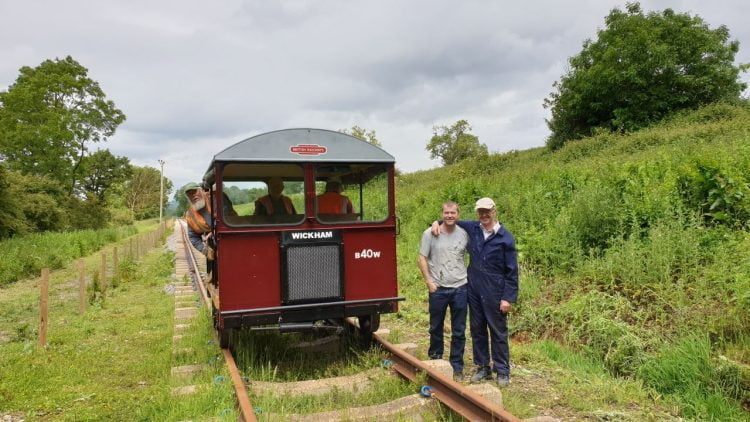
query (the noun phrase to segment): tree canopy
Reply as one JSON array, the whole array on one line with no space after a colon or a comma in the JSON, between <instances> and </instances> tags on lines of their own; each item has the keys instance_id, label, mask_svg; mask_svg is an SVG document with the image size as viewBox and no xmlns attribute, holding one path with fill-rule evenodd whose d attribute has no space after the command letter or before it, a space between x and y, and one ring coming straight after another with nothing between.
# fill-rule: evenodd
<instances>
[{"instance_id":1,"label":"tree canopy","mask_svg":"<svg viewBox=\"0 0 750 422\"><path fill-rule=\"evenodd\" d=\"M86 68L69 56L64 59L46 60L35 67L22 66L14 84L0 94L0 194L4 198L0 207L5 218L0 219L0 238L21 235L37 231L100 228L109 224L130 224L134 219L158 215L159 172L154 169L133 171L128 158L115 156L105 148L91 152L93 143L106 142L125 119L125 115L107 98L97 82L90 78ZM165 180L166 195L170 192L171 181Z\"/></svg>"},{"instance_id":2,"label":"tree canopy","mask_svg":"<svg viewBox=\"0 0 750 422\"><path fill-rule=\"evenodd\" d=\"M44 175L59 181L73 192L80 174L80 164L88 152L89 144L104 141L115 133L116 128L125 120L125 115L107 98L97 82L88 77L88 70L68 55L65 59L46 60L37 67L23 66L16 81L4 92L0 92L0 152L10 168L28 174Z\"/></svg>"},{"instance_id":3,"label":"tree canopy","mask_svg":"<svg viewBox=\"0 0 750 422\"><path fill-rule=\"evenodd\" d=\"M160 197L160 181L161 173L158 169L148 166L141 167L133 166L131 176L126 183L124 191L124 201L127 208L132 212L135 217L140 219L157 216L159 215ZM164 192L163 203L166 205L169 200L169 194L174 186L170 180L165 178L164 183Z\"/></svg>"},{"instance_id":4,"label":"tree canopy","mask_svg":"<svg viewBox=\"0 0 750 422\"><path fill-rule=\"evenodd\" d=\"M353 125L351 129L343 129L339 131L345 133L365 141L375 146L382 148L382 145L376 136L376 132L373 130L368 130L357 125Z\"/></svg>"},{"instance_id":5,"label":"tree canopy","mask_svg":"<svg viewBox=\"0 0 750 422\"><path fill-rule=\"evenodd\" d=\"M101 201L105 201L105 193L115 184L120 183L124 183L132 173L132 169L128 157L118 157L113 154L109 150L106 149L97 151L91 155L85 156L81 164L81 176L78 185L78 189L82 195L90 195L95 196Z\"/></svg>"},{"instance_id":6,"label":"tree canopy","mask_svg":"<svg viewBox=\"0 0 750 422\"><path fill-rule=\"evenodd\" d=\"M467 132L473 129L466 120L459 120L451 126L437 126L433 127L433 135L426 148L430 153L432 159L436 158L440 158L444 165L451 165L468 158L479 157L488 155L488 151L487 146L479 142L479 137Z\"/></svg>"},{"instance_id":7,"label":"tree canopy","mask_svg":"<svg viewBox=\"0 0 750 422\"><path fill-rule=\"evenodd\" d=\"M546 144L553 149L560 148L566 141L590 135L598 128L616 131L630 131L644 127L678 110L693 108L717 101L738 99L746 85L740 81L739 74L747 69L746 65L734 66L734 59L739 47L738 41L729 41L729 31L724 25L712 30L700 17L684 13L675 13L672 9L644 14L638 3L628 3L625 11L614 8L605 19L605 28L599 30L595 41L586 40L580 53L569 59L569 69L554 85L554 90L545 101L544 106L551 109L551 118L547 123L552 133Z\"/></svg>"}]
</instances>

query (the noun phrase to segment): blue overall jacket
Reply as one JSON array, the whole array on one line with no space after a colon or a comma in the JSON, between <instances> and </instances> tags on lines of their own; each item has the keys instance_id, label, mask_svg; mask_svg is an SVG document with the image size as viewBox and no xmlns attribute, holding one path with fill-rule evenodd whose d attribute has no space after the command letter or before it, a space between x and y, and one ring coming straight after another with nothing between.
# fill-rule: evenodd
<instances>
[{"instance_id":1,"label":"blue overall jacket","mask_svg":"<svg viewBox=\"0 0 750 422\"><path fill-rule=\"evenodd\" d=\"M483 230L479 221L471 221L461 220L456 223L465 230L469 236L468 250L470 257L468 272L469 289L483 297L492 298L498 301L503 300L513 303L517 302L518 292L518 274L517 253L514 236L501 225L499 230L485 240Z\"/></svg>"}]
</instances>

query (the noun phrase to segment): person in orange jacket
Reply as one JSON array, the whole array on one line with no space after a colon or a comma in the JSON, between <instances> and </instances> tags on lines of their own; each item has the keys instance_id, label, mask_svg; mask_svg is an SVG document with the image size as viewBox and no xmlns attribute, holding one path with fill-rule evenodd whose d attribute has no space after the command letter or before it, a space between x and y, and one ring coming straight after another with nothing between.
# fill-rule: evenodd
<instances>
[{"instance_id":1,"label":"person in orange jacket","mask_svg":"<svg viewBox=\"0 0 750 422\"><path fill-rule=\"evenodd\" d=\"M284 187L283 180L279 177L271 177L266 182L268 189L268 194L260 198L255 201L255 215L264 215L287 214L297 214L293 204L289 197L282 195Z\"/></svg>"},{"instance_id":2,"label":"person in orange jacket","mask_svg":"<svg viewBox=\"0 0 750 422\"><path fill-rule=\"evenodd\" d=\"M317 212L320 214L349 214L353 213L353 207L351 202L347 196L341 194L342 188L341 182L335 180L331 180L326 183L325 193L317 196Z\"/></svg>"}]
</instances>

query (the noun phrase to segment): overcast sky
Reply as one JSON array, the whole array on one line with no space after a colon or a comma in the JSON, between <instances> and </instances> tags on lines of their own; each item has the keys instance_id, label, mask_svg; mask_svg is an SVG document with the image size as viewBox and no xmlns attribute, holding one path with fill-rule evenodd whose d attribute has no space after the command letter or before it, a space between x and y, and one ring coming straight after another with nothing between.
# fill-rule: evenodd
<instances>
[{"instance_id":1,"label":"overcast sky","mask_svg":"<svg viewBox=\"0 0 750 422\"><path fill-rule=\"evenodd\" d=\"M338 130L356 125L376 131L384 148L396 157L398 167L406 172L438 166L425 149L434 125L449 125L460 119L468 120L477 136L493 153L542 146L548 133L542 102L566 68L567 59L580 51L583 40L594 37L612 7L625 8L625 2L598 0L552 1L337 1L331 0L265 1L68 1L0 0L0 91L15 82L20 66L36 66L44 60L70 55L89 70L89 74L128 117L105 147L116 154L129 157L134 164L158 167L157 159L166 160L165 173L177 186L201 178L213 155L244 138L268 131L292 127L312 127ZM737 0L691 1L642 1L644 10L671 9L700 15L713 28L726 24L733 39L740 40L739 63L750 62L750 2Z\"/></svg>"}]
</instances>

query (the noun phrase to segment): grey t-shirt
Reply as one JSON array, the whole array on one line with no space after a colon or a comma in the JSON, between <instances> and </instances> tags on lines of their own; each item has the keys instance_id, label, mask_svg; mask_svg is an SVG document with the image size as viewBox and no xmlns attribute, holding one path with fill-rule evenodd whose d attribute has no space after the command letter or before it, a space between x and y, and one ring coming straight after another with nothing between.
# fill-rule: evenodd
<instances>
[{"instance_id":1,"label":"grey t-shirt","mask_svg":"<svg viewBox=\"0 0 750 422\"><path fill-rule=\"evenodd\" d=\"M430 275L435 283L441 287L447 287L454 288L459 287L467 283L467 271L464 261L464 257L468 241L468 233L460 227L456 226L452 233L444 232L437 236L433 236L428 228L422 236L420 247L420 254L426 258Z\"/></svg>"}]
</instances>

